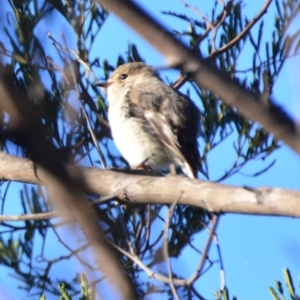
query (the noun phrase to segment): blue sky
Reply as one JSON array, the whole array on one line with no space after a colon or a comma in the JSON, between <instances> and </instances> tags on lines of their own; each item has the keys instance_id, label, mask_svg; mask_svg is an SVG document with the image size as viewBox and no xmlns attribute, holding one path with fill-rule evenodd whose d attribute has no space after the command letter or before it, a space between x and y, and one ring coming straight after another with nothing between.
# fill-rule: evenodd
<instances>
[{"instance_id":1,"label":"blue sky","mask_svg":"<svg viewBox=\"0 0 300 300\"><path fill-rule=\"evenodd\" d=\"M225 268L226 284L230 291L231 297L235 295L240 299L246 300L257 299L272 299L268 291L268 286L274 286L274 279L283 281L282 268L289 267L295 280L300 275L300 262L299 258L300 246L300 220L282 217L270 217L227 214L222 216L217 231L222 253ZM140 53L147 63L157 66L163 66L165 61L159 53L114 16L110 15L98 36L99 41L93 48L93 55L98 56L102 60L106 58L115 64L119 54L126 51L128 43L133 43L137 45ZM293 151L284 146L270 157L269 162L276 158L276 164L267 172L258 177L247 177L240 175L236 175L226 180L226 184L241 186L246 185L254 187L267 186L294 189L300 190L300 159ZM300 61L299 57L288 60L275 85L273 98L290 113L299 120L300 112L300 78L296 75L299 70ZM169 28L179 27L188 30L187 24L181 21L177 21L173 18L162 15L159 11L170 10L193 15L192 11L186 10L180 0L173 0L171 9L169 1L144 1L136 1L142 3L147 10ZM213 299L213 291L221 286L218 265L201 277L198 283L199 289L203 295L209 299ZM231 147L227 144L209 155L210 169L215 176L226 167L226 161L232 157ZM59 37L61 31L69 32L67 25L62 23L57 25L55 29L51 26L52 18L47 22L41 23L35 34L51 49L51 44L44 33L50 29L52 35ZM181 259L173 262L174 269L182 271L187 277L191 274L200 257L187 251ZM245 11L249 19L255 15L261 8L263 4L258 1L245 1ZM187 1L192 5L197 6L203 14L210 13L210 1ZM273 28L274 6L269 9L270 18L266 18L264 33L266 38ZM250 67L252 62L247 58L252 55L245 47L245 52L239 62L241 69ZM243 171L250 173L256 170L261 165L261 161L246 167ZM178 76L178 72L172 71L163 71L161 75L174 79ZM205 236L196 236L194 241L198 246L204 243ZM13 206L7 208L6 213L14 214L18 213ZM19 297L18 291L9 288L9 294ZM0 273L0 281L4 280L5 276L3 268ZM68 35L68 39L72 48L72 36ZM215 255L215 247L213 246L211 255ZM55 272L59 272L59 268Z\"/></svg>"}]
</instances>

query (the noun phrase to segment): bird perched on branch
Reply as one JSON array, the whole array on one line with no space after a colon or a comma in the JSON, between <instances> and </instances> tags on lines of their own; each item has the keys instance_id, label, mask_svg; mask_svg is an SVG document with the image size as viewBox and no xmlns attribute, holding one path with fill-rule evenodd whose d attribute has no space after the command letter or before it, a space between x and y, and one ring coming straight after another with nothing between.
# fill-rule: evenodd
<instances>
[{"instance_id":1,"label":"bird perched on branch","mask_svg":"<svg viewBox=\"0 0 300 300\"><path fill-rule=\"evenodd\" d=\"M172 164L178 165L188 177L195 178L201 167L197 140L200 128L200 111L191 100L163 82L153 68L141 62L134 62L119 66L105 83L98 83L94 85L106 88L109 105L108 116L113 138L117 147L132 168L146 168L159 172L167 169Z\"/></svg>"}]
</instances>

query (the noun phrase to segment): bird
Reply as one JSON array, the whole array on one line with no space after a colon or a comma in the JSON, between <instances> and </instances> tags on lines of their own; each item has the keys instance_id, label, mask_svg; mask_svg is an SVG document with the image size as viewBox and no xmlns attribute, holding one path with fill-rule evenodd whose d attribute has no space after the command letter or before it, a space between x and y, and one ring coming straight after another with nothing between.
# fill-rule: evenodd
<instances>
[{"instance_id":1,"label":"bird","mask_svg":"<svg viewBox=\"0 0 300 300\"><path fill-rule=\"evenodd\" d=\"M93 84L106 89L108 104L108 117L113 139L120 152L132 169L146 168L156 172L167 171L171 164L180 167L184 174L191 178L197 178L198 171L203 172L200 161L198 139L200 131L200 111L194 102L189 98L163 82L154 68L142 62L124 63L116 69L106 82Z\"/></svg>"}]
</instances>

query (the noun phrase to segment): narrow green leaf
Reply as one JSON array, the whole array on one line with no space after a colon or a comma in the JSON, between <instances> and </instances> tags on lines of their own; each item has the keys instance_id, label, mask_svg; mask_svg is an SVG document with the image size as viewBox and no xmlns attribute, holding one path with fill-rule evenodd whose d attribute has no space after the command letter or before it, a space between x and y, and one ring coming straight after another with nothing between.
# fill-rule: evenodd
<instances>
[{"instance_id":1,"label":"narrow green leaf","mask_svg":"<svg viewBox=\"0 0 300 300\"><path fill-rule=\"evenodd\" d=\"M40 300L46 300L46 298L45 294L42 294L40 298Z\"/></svg>"},{"instance_id":2,"label":"narrow green leaf","mask_svg":"<svg viewBox=\"0 0 300 300\"><path fill-rule=\"evenodd\" d=\"M289 270L287 269L283 269L284 279L288 288L288 291L293 300L295 299L295 291L291 275Z\"/></svg>"},{"instance_id":3,"label":"narrow green leaf","mask_svg":"<svg viewBox=\"0 0 300 300\"><path fill-rule=\"evenodd\" d=\"M275 3L278 14L281 20L283 20L282 12L280 6L279 2L280 1L276 0Z\"/></svg>"},{"instance_id":4,"label":"narrow green leaf","mask_svg":"<svg viewBox=\"0 0 300 300\"><path fill-rule=\"evenodd\" d=\"M280 298L274 289L275 288L269 287L269 291L271 294L274 300L283 300L281 299Z\"/></svg>"},{"instance_id":5,"label":"narrow green leaf","mask_svg":"<svg viewBox=\"0 0 300 300\"><path fill-rule=\"evenodd\" d=\"M262 38L262 35L264 26L264 22L262 21L260 24L258 36L257 43L257 51L259 50Z\"/></svg>"}]
</instances>

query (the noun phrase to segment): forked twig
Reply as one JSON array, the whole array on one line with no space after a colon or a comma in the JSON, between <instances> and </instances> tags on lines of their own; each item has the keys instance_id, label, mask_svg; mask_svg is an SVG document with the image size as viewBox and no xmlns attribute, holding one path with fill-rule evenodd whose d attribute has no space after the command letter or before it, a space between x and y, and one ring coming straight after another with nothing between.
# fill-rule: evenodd
<instances>
[{"instance_id":1,"label":"forked twig","mask_svg":"<svg viewBox=\"0 0 300 300\"><path fill-rule=\"evenodd\" d=\"M210 54L209 57L210 59L215 57L221 54L231 48L238 43L238 41L245 37L253 26L257 23L266 12L268 8L272 1L273 0L266 0L266 1L263 7L259 13L251 20L239 35L238 35L228 43L222 47L215 51Z\"/></svg>"},{"instance_id":2,"label":"forked twig","mask_svg":"<svg viewBox=\"0 0 300 300\"><path fill-rule=\"evenodd\" d=\"M196 51L199 45L208 35L212 29L212 28L219 27L227 16L228 16L233 4L233 0L230 0L224 7L223 11L221 12L213 23L208 23L210 24L207 28L205 32L199 36L194 45L192 49L194 51ZM176 80L172 86L173 88L178 89L190 78L186 75L182 75L182 73L177 80ZM185 4L185 1L181 0L184 4ZM188 3L186 6L189 7ZM201 15L202 16L201 12L199 12Z\"/></svg>"}]
</instances>

